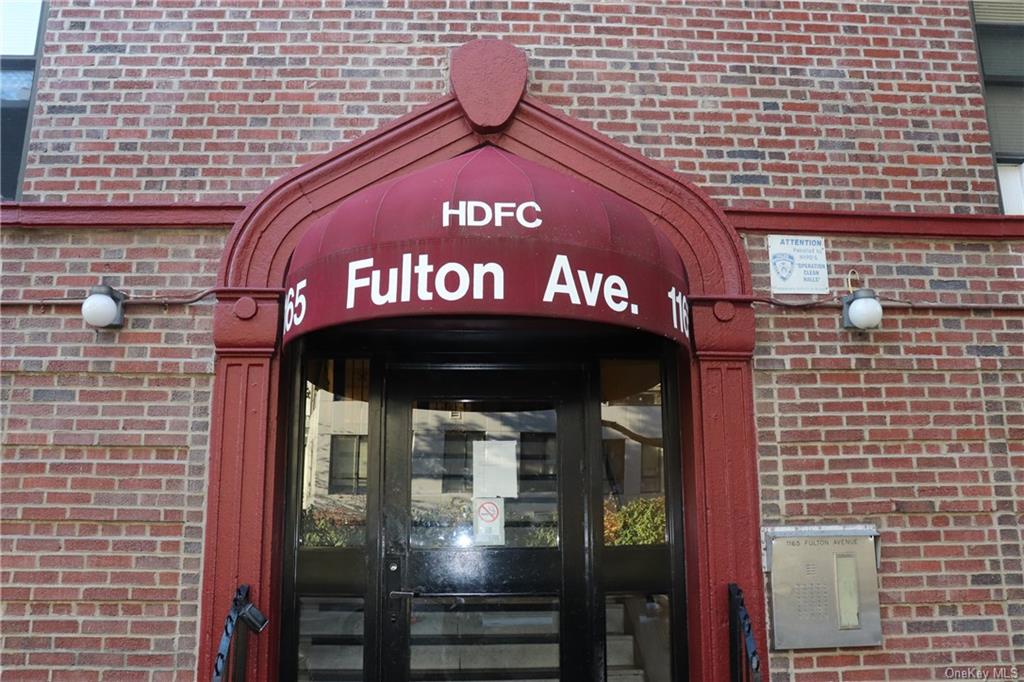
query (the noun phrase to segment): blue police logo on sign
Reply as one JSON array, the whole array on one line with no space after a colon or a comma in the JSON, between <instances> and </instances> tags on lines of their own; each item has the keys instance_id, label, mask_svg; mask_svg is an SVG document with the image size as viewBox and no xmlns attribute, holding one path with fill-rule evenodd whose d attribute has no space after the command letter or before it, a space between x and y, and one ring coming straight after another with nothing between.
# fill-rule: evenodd
<instances>
[{"instance_id":1,"label":"blue police logo on sign","mask_svg":"<svg viewBox=\"0 0 1024 682\"><path fill-rule=\"evenodd\" d=\"M784 281L788 280L792 275L794 271L795 260L792 254L786 253L779 253L773 255L771 259L772 266L778 276Z\"/></svg>"}]
</instances>

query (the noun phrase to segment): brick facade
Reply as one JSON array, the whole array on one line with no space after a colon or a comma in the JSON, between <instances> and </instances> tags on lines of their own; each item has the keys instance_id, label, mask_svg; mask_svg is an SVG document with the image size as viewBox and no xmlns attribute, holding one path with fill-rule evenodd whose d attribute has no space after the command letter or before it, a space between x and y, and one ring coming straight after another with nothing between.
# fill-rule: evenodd
<instances>
[{"instance_id":1,"label":"brick facade","mask_svg":"<svg viewBox=\"0 0 1024 682\"><path fill-rule=\"evenodd\" d=\"M169 675L140 676L139 671L181 671L174 679L193 680L203 533L212 370L211 305L199 304L188 307L145 306L131 313L127 328L119 332L97 332L85 327L75 307L4 307L0 399L3 405L4 456L1 471L3 490L3 645L0 666L2 680L102 679L126 679L117 672L131 670L131 678L170 679ZM152 232L146 231L24 231L7 228L3 239L3 290L20 298L82 293L100 278L141 295L201 289L213 285L224 238L223 231Z\"/></svg>"},{"instance_id":2,"label":"brick facade","mask_svg":"<svg viewBox=\"0 0 1024 682\"><path fill-rule=\"evenodd\" d=\"M841 237L826 241L834 291L851 268L886 296L939 306L934 309L887 307L882 329L866 334L840 330L838 309L759 310L755 384L763 524L874 523L881 532L882 561L880 572L884 647L772 655L773 680L947 680L947 669L975 666L1024 667L1024 569L1021 556L1024 503L1024 306L1024 243ZM769 288L766 238L748 233L745 239L759 291ZM1017 306L1005 311L987 309L985 304Z\"/></svg>"},{"instance_id":3,"label":"brick facade","mask_svg":"<svg viewBox=\"0 0 1024 682\"><path fill-rule=\"evenodd\" d=\"M883 648L772 655L773 680L940 680L947 666L1024 664L1024 574L1020 520L1024 512L1024 328L1024 242L846 237L828 239L832 286L837 289L851 267L887 296L945 306L933 310L888 308L882 330L860 335L838 329L838 309L759 308L755 383L764 524L871 522L882 530ZM74 672L72 679L96 679L122 670L129 679L192 679L212 373L209 304L132 307L127 328L119 333L86 331L74 308L7 308L3 325L4 483L4 662L10 679L46 679L50 669ZM3 288L30 297L78 295L99 276L138 295L178 294L212 285L225 232L216 230L74 231L5 230ZM763 234L744 234L758 293L768 294L768 267ZM960 305L1018 306L1004 312Z\"/></svg>"},{"instance_id":4,"label":"brick facade","mask_svg":"<svg viewBox=\"0 0 1024 682\"><path fill-rule=\"evenodd\" d=\"M819 2L623 3L350 3L339 8L296 2L277 8L239 2L51 2L24 193L25 201L246 201L292 168L445 92L447 50L481 34L509 37L531 54L529 93L692 179L726 205L923 212L994 213L998 204L968 7L965 2L868 4ZM881 330L863 335L838 329L839 309L758 307L755 389L764 524L871 522L881 528L884 647L771 654L772 681L944 679L947 666L1024 666L1024 542L1024 241L849 235L828 238L832 291L841 291L850 268L881 294L936 307L889 307ZM74 306L5 306L2 323L3 483L2 680L194 679L197 633L213 362L210 302L134 307L122 332L86 330ZM7 300L81 295L101 279L136 296L189 294L213 285L226 234L224 228L3 229L2 286ZM768 265L763 232L743 233L758 295L768 294Z\"/></svg>"},{"instance_id":5,"label":"brick facade","mask_svg":"<svg viewBox=\"0 0 1024 682\"><path fill-rule=\"evenodd\" d=\"M479 36L505 37L529 52L530 93L653 159L662 160L728 205L976 213L996 213L999 205L968 2L857 3L784 1L591 3L434 1L336 3L320 1L73 2L51 1L24 190L25 201L101 200L244 201L294 167L445 93L447 57L451 48Z\"/></svg>"}]
</instances>

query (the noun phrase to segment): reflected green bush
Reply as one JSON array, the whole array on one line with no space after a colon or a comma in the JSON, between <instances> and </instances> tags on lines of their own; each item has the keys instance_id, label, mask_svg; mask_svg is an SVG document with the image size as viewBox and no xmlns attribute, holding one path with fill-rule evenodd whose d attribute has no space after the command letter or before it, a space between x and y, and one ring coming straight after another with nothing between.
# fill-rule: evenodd
<instances>
[{"instance_id":1,"label":"reflected green bush","mask_svg":"<svg viewBox=\"0 0 1024 682\"><path fill-rule=\"evenodd\" d=\"M522 541L522 546L529 547L556 547L558 544L558 527L556 523L544 524L529 525Z\"/></svg>"},{"instance_id":2,"label":"reflected green bush","mask_svg":"<svg viewBox=\"0 0 1024 682\"><path fill-rule=\"evenodd\" d=\"M432 528L445 528L472 525L472 504L470 499L459 497L449 499L442 503L423 508L415 507L411 510L412 523L413 527Z\"/></svg>"},{"instance_id":3,"label":"reflected green bush","mask_svg":"<svg viewBox=\"0 0 1024 682\"><path fill-rule=\"evenodd\" d=\"M606 546L652 545L665 543L666 519L664 497L635 499L620 506L612 499L605 499L603 533ZM365 545L365 522L363 516L344 509L313 505L301 511L300 528L300 544L305 547L352 547ZM426 510L416 509L412 510L412 526L417 533L431 536L434 541L446 544L451 540L448 536L460 530L472 530L472 509L470 499L456 498ZM533 524L522 539L523 547L553 547L558 545L558 524Z\"/></svg>"},{"instance_id":4,"label":"reflected green bush","mask_svg":"<svg viewBox=\"0 0 1024 682\"><path fill-rule=\"evenodd\" d=\"M441 502L424 507L414 506L411 511L410 543L415 547L437 547L462 546L463 539L472 537L472 505L469 499L461 497L454 497Z\"/></svg>"},{"instance_id":5,"label":"reflected green bush","mask_svg":"<svg viewBox=\"0 0 1024 682\"><path fill-rule=\"evenodd\" d=\"M363 517L344 509L312 505L302 510L300 520L300 544L305 547L339 547L362 546L365 542L365 523Z\"/></svg>"},{"instance_id":6,"label":"reflected green bush","mask_svg":"<svg viewBox=\"0 0 1024 682\"><path fill-rule=\"evenodd\" d=\"M604 506L604 541L606 546L622 546L662 544L666 542L666 523L665 502L663 496L653 498L638 498L620 506L612 499L606 499Z\"/></svg>"}]
</instances>

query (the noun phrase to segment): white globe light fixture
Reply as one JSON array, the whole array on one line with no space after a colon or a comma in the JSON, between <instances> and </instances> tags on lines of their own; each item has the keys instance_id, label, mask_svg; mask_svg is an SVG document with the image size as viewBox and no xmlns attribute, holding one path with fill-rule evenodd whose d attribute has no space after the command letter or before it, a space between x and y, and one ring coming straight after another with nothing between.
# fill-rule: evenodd
<instances>
[{"instance_id":1,"label":"white globe light fixture","mask_svg":"<svg viewBox=\"0 0 1024 682\"><path fill-rule=\"evenodd\" d=\"M123 305L126 295L122 292L118 291L107 285L101 285L90 288L89 295L83 302L81 309L83 320L90 326L98 328L121 328L124 322Z\"/></svg>"},{"instance_id":2,"label":"white globe light fixture","mask_svg":"<svg viewBox=\"0 0 1024 682\"><path fill-rule=\"evenodd\" d=\"M883 314L883 309L874 290L861 288L855 291L841 299L843 304L842 321L843 328L849 329L866 330L877 328L880 324Z\"/></svg>"}]
</instances>

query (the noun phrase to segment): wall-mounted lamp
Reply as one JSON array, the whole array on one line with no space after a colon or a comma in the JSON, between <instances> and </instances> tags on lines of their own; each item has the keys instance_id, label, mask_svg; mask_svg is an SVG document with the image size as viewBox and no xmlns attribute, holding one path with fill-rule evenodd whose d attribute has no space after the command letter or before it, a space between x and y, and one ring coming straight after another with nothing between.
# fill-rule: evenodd
<instances>
[{"instance_id":1,"label":"wall-mounted lamp","mask_svg":"<svg viewBox=\"0 0 1024 682\"><path fill-rule=\"evenodd\" d=\"M128 295L107 285L100 285L90 288L89 295L82 303L81 311L84 321L91 327L112 329L121 328L124 323L124 315L123 304Z\"/></svg>"},{"instance_id":2,"label":"wall-mounted lamp","mask_svg":"<svg viewBox=\"0 0 1024 682\"><path fill-rule=\"evenodd\" d=\"M842 327L848 329L867 330L877 328L880 324L883 314L883 308L874 290L864 288L860 288L846 296L842 297Z\"/></svg>"}]
</instances>

